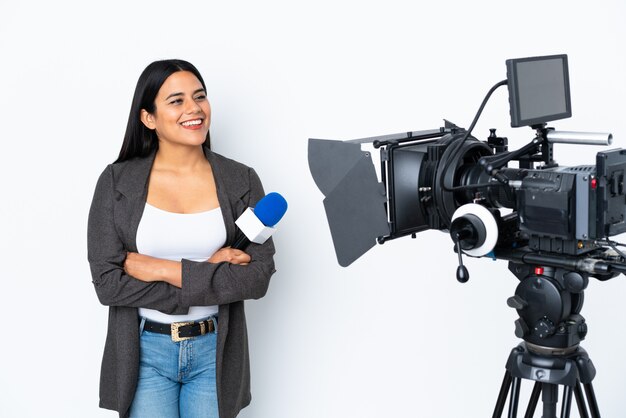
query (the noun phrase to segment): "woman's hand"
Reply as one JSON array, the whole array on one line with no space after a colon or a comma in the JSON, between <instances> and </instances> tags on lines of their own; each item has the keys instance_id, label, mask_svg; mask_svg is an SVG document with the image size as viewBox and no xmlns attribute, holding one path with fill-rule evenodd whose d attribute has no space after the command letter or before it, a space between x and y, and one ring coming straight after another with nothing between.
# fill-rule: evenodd
<instances>
[{"instance_id":1,"label":"woman's hand","mask_svg":"<svg viewBox=\"0 0 626 418\"><path fill-rule=\"evenodd\" d=\"M157 258L133 252L128 252L124 265L124 269L127 274L137 279L145 282L164 281L181 288L182 278L181 263L174 261Z\"/></svg>"},{"instance_id":2,"label":"woman's hand","mask_svg":"<svg viewBox=\"0 0 626 418\"><path fill-rule=\"evenodd\" d=\"M229 247L225 247L220 249L211 256L207 261L211 263L215 263L226 262L233 264L242 265L247 265L251 261L251 257L246 253L240 250Z\"/></svg>"}]
</instances>

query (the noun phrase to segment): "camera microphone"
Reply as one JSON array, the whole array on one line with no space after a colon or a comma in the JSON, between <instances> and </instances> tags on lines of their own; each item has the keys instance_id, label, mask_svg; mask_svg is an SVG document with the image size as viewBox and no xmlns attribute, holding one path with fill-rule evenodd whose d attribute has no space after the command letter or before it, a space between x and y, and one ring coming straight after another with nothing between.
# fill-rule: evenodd
<instances>
[{"instance_id":1,"label":"camera microphone","mask_svg":"<svg viewBox=\"0 0 626 418\"><path fill-rule=\"evenodd\" d=\"M241 232L240 236L232 246L232 248L243 250L252 242L262 244L271 237L276 230L274 227L281 219L286 212L288 206L286 201L283 196L275 192L268 194L259 201L254 209L248 208L235 222Z\"/></svg>"}]
</instances>

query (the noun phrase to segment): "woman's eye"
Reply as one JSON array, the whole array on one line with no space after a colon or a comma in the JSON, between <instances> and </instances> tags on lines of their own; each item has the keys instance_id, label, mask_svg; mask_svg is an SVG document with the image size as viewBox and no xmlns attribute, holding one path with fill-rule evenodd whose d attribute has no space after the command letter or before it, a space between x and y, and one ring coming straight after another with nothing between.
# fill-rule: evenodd
<instances>
[{"instance_id":1,"label":"woman's eye","mask_svg":"<svg viewBox=\"0 0 626 418\"><path fill-rule=\"evenodd\" d=\"M182 103L182 99L176 99L172 101L171 100L170 104L178 104Z\"/></svg>"},{"instance_id":2,"label":"woman's eye","mask_svg":"<svg viewBox=\"0 0 626 418\"><path fill-rule=\"evenodd\" d=\"M196 100L204 100L206 99L206 95L198 95L200 96L196 96Z\"/></svg>"}]
</instances>

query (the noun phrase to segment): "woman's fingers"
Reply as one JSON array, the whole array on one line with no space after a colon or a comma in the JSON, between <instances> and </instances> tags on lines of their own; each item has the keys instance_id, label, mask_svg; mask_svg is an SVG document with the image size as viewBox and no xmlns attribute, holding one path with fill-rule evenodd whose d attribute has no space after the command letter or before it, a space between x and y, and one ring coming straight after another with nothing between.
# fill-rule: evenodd
<instances>
[{"instance_id":1,"label":"woman's fingers","mask_svg":"<svg viewBox=\"0 0 626 418\"><path fill-rule=\"evenodd\" d=\"M206 261L213 263L227 262L233 264L243 265L247 264L251 261L251 257L246 253L238 249L234 249L229 247L224 247L219 250Z\"/></svg>"}]
</instances>

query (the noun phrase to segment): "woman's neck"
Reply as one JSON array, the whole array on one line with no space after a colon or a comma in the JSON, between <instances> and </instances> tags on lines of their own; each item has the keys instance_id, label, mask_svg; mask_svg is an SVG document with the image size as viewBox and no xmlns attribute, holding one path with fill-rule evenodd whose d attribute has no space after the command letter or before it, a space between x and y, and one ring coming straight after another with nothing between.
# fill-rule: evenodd
<instances>
[{"instance_id":1,"label":"woman's neck","mask_svg":"<svg viewBox=\"0 0 626 418\"><path fill-rule=\"evenodd\" d=\"M206 159L202 145L194 146L174 145L160 141L153 167L160 170L168 170L180 172L190 172L207 165L209 163Z\"/></svg>"}]
</instances>

